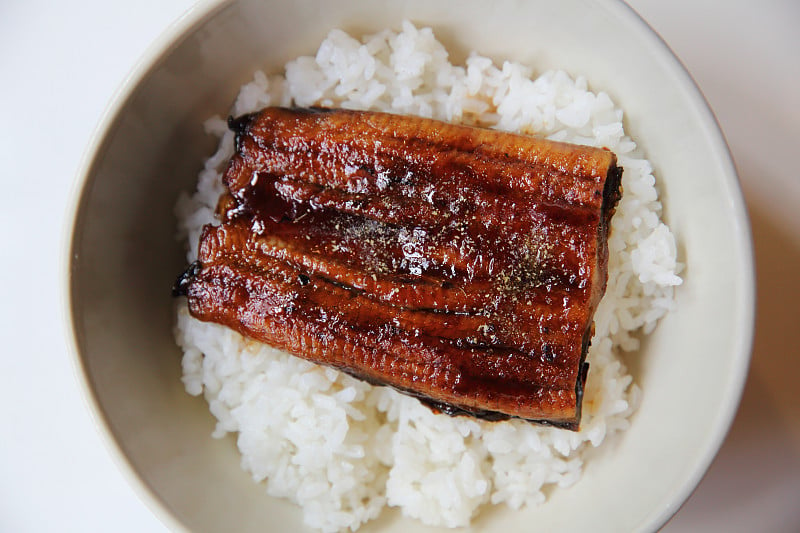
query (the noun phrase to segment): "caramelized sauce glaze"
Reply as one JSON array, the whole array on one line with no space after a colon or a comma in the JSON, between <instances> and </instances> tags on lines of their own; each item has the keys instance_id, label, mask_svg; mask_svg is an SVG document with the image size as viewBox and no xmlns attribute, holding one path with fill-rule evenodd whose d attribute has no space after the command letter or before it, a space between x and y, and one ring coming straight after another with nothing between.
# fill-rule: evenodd
<instances>
[{"instance_id":1,"label":"caramelized sauce glaze","mask_svg":"<svg viewBox=\"0 0 800 533\"><path fill-rule=\"evenodd\" d=\"M215 321L311 360L336 367L370 382L391 386L414 395L440 411L496 419L516 417L577 429L594 311L606 285L608 223L619 198L621 170L610 152L412 117L336 110L270 109L228 121L236 136L236 151L223 178L228 191L217 208L222 225L204 229L198 262L176 284L177 291L188 295L191 313L200 319Z\"/></svg>"}]
</instances>

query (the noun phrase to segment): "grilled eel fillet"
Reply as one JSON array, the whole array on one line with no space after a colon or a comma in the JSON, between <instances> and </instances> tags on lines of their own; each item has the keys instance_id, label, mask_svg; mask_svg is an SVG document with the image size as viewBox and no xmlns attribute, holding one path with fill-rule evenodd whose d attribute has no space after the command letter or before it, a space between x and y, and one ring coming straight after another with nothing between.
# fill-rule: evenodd
<instances>
[{"instance_id":1,"label":"grilled eel fillet","mask_svg":"<svg viewBox=\"0 0 800 533\"><path fill-rule=\"evenodd\" d=\"M415 396L443 412L497 419L516 417L572 429L579 428L582 394L588 368L585 357L593 329L593 316L607 281L607 235L611 216L620 197L621 171L612 152L414 117L340 110L271 108L228 121L236 136L236 150L223 177L227 191L217 207L222 224L203 228L197 261L179 278L174 292L187 295L190 313L201 320L216 322L306 359L337 368L372 383L390 386Z\"/></svg>"}]
</instances>

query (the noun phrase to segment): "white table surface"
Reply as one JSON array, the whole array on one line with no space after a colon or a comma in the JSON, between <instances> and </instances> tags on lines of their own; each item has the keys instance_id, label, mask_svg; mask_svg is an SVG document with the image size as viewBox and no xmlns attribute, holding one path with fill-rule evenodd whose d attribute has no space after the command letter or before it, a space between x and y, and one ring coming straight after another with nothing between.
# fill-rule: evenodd
<instances>
[{"instance_id":1,"label":"white table surface","mask_svg":"<svg viewBox=\"0 0 800 533\"><path fill-rule=\"evenodd\" d=\"M0 362L0 411L3 429L0 433L0 531L158 532L166 530L133 491L106 451L85 403L67 350L60 301L60 261L65 208L82 152L107 102L148 44L193 3L189 0L143 0L121 3L98 0L1 0L0 5L0 160L7 171L1 176L6 206L0 213L0 334L4 347ZM799 532L800 526L800 353L792 334L798 332L796 303L800 295L800 83L800 2L794 0L722 1L710 0L637 0L630 2L666 40L694 76L717 115L736 159L752 221L758 276L758 312L753 360L739 413L720 452L696 492L664 530L670 532Z\"/></svg>"}]
</instances>

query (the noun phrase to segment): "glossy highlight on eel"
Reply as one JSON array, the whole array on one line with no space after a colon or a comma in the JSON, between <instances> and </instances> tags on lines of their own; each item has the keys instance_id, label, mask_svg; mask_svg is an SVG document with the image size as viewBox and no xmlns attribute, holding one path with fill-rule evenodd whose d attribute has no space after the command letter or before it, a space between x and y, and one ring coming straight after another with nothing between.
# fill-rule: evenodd
<instances>
[{"instance_id":1,"label":"glossy highlight on eel","mask_svg":"<svg viewBox=\"0 0 800 533\"><path fill-rule=\"evenodd\" d=\"M190 313L200 320L215 322L303 358L339 369L374 384L391 386L449 414L466 414L494 420L515 417L571 429L580 427L582 393L588 370L586 355L593 330L593 316L606 287L609 224L620 195L621 168L608 150L548 141L539 138L386 113L326 109L272 108L229 120L237 148L222 178L226 189L216 210L221 223L203 228L197 260L178 278L173 293L187 296Z\"/></svg>"}]
</instances>

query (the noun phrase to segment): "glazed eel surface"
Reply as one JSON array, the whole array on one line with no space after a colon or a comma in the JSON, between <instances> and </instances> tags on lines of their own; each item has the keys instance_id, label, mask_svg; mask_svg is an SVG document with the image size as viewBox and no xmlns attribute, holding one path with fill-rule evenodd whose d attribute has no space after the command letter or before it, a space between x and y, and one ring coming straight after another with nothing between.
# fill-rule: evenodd
<instances>
[{"instance_id":1,"label":"glazed eel surface","mask_svg":"<svg viewBox=\"0 0 800 533\"><path fill-rule=\"evenodd\" d=\"M607 236L610 219L620 196L621 169L610 151L408 116L340 110L270 108L228 121L236 136L236 151L223 176L227 191L217 206L221 223L203 228L198 259L177 281L175 292L186 295L192 316L223 324L251 337L318 363L333 366L369 382L392 386L450 414L467 414L492 419L515 417L576 429L580 423L582 394L588 366L585 362L595 310L605 290L607 275Z\"/></svg>"}]
</instances>

